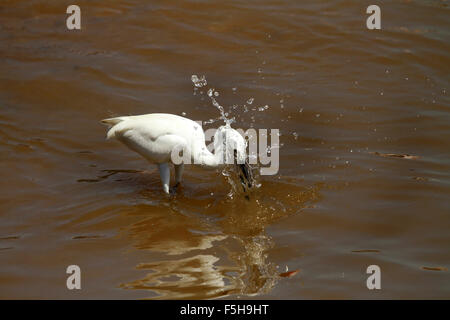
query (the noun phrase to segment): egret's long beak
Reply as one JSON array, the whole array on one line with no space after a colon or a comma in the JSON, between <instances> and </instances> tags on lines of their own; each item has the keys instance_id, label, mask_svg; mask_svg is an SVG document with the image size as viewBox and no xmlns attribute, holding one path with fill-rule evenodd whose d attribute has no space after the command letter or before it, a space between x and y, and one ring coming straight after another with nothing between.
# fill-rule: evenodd
<instances>
[{"instance_id":1,"label":"egret's long beak","mask_svg":"<svg viewBox=\"0 0 450 320\"><path fill-rule=\"evenodd\" d=\"M243 164L239 163L237 163L237 152L238 151L234 150L234 156L236 163L236 164L239 169L239 176L244 192L247 192L249 188L253 187L254 181L254 180L251 167L250 166L247 158ZM249 196L247 194L245 199L249 200Z\"/></svg>"},{"instance_id":2,"label":"egret's long beak","mask_svg":"<svg viewBox=\"0 0 450 320\"><path fill-rule=\"evenodd\" d=\"M246 187L251 188L253 185L254 180L251 168L247 161L243 164L238 164L239 168L241 172L240 177L242 185L243 183L244 188Z\"/></svg>"}]
</instances>

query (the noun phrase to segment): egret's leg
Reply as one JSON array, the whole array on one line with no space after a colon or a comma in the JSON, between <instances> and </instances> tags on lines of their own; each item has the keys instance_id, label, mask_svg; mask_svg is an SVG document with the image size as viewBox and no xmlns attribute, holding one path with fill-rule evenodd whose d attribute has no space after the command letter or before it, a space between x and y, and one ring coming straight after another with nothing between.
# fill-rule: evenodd
<instances>
[{"instance_id":1,"label":"egret's leg","mask_svg":"<svg viewBox=\"0 0 450 320\"><path fill-rule=\"evenodd\" d=\"M175 169L175 176L176 186L177 186L181 183L183 170L184 168L184 164L182 163L178 165L174 165Z\"/></svg>"},{"instance_id":2,"label":"egret's leg","mask_svg":"<svg viewBox=\"0 0 450 320\"><path fill-rule=\"evenodd\" d=\"M160 172L160 176L163 187L164 193L169 194L170 173L170 169L168 163L160 163L162 164L158 164L159 172Z\"/></svg>"}]
</instances>

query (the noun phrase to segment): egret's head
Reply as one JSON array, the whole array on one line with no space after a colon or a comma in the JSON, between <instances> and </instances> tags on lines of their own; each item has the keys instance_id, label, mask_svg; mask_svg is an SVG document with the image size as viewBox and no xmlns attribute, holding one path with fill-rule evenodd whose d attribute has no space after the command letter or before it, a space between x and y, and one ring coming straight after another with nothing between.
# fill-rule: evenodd
<instances>
[{"instance_id":1,"label":"egret's head","mask_svg":"<svg viewBox=\"0 0 450 320\"><path fill-rule=\"evenodd\" d=\"M245 190L252 187L254 183L254 180L251 168L248 162L247 151L247 142L240 133L227 125L218 128L215 134L214 139L215 152L221 153L224 164L233 164L237 166L241 182Z\"/></svg>"}]
</instances>

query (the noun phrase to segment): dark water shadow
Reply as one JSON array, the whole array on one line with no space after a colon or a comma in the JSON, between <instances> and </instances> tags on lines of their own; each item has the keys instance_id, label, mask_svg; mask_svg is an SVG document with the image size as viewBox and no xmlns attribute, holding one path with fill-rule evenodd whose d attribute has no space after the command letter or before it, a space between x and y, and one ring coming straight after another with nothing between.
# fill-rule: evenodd
<instances>
[{"instance_id":1,"label":"dark water shadow","mask_svg":"<svg viewBox=\"0 0 450 320\"><path fill-rule=\"evenodd\" d=\"M150 299L199 299L238 296L252 296L267 293L274 287L280 278L277 266L268 255L268 250L276 246L271 236L267 234L266 228L279 220L298 213L318 200L320 186L301 187L298 181L293 182L287 180L265 181L262 186L251 194L250 201L241 196L231 198L227 196L228 189L196 187L186 187L174 196L159 200L161 205L149 207L143 219L127 227L124 232L125 236L131 239L133 247L149 258L136 266L140 273L139 278L119 285L122 288L132 290L148 290ZM139 196L146 200L155 201L155 192L142 191ZM207 197L210 193L215 195Z\"/></svg>"}]
</instances>

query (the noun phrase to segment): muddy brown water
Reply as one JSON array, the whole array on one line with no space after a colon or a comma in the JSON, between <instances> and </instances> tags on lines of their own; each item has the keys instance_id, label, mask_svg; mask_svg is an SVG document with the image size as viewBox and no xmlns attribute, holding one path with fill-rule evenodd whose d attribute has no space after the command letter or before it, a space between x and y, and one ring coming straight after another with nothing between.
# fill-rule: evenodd
<instances>
[{"instance_id":1,"label":"muddy brown water","mask_svg":"<svg viewBox=\"0 0 450 320\"><path fill-rule=\"evenodd\" d=\"M67 31L65 21L68 1L3 1L0 9L0 298L249 298L289 299L324 298L450 298L449 212L450 170L449 154L450 128L449 72L450 28L448 1L382 1L382 30L369 31L365 26L367 1L151 1L80 1L82 31ZM261 187L253 192L249 202L239 195L229 198L230 186L222 173L187 167L182 188L171 198L163 194L156 168L117 142L105 140L106 129L98 120L111 116L165 112L205 121L218 118L219 114L206 93L211 87L220 93L216 99L236 121L235 127L280 129L280 168L277 176L260 176ZM82 290L69 291L66 287L66 266L77 264L82 271ZM366 267L375 264L381 268L381 290L366 289ZM208 85L195 91L191 78L193 74L206 77ZM287 269L300 271L292 277L279 277ZM205 126L216 127L220 120Z\"/></svg>"}]
</instances>

